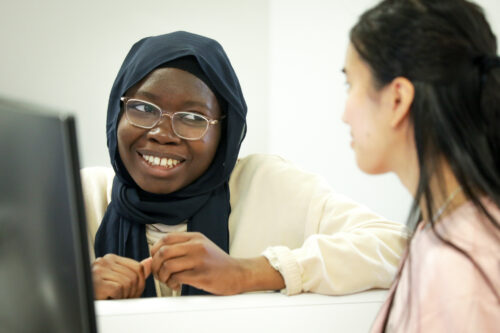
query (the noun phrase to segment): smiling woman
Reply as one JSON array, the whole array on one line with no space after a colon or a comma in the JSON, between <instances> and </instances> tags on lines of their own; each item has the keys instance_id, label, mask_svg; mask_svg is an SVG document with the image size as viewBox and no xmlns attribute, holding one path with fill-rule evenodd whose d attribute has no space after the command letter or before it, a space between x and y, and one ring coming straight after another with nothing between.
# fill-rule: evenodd
<instances>
[{"instance_id":1,"label":"smiling woman","mask_svg":"<svg viewBox=\"0 0 500 333\"><path fill-rule=\"evenodd\" d=\"M215 155L221 137L221 127L219 122L211 126L206 117L218 120L221 116L220 105L209 87L194 75L183 70L165 66L175 66L176 63L168 63L148 74L146 78L127 91L126 96L130 98L141 98L151 102L138 104L136 99L127 100L125 109L127 117L121 116L118 126L118 145L120 156L128 172L139 187L148 192L159 194L168 194L183 188L201 176L209 167ZM190 111L179 115L180 111L172 115L162 113L161 109ZM157 120L148 124L147 113L151 114L157 110ZM161 115L170 115L171 121L162 120ZM193 68L196 65L195 59L191 59ZM149 104L154 101L158 106ZM131 101L135 101L131 106Z\"/></svg>"},{"instance_id":2,"label":"smiling woman","mask_svg":"<svg viewBox=\"0 0 500 333\"><path fill-rule=\"evenodd\" d=\"M132 47L119 72L110 95L107 122L108 147L113 169L89 168L81 171L90 237L96 258L92 265L96 299L188 295L208 293L226 295L259 290L282 290L286 293L314 292L326 294L345 294L377 287L389 287L406 240L403 225L386 220L348 199L333 192L320 177L302 171L277 156L253 155L238 160L239 149L246 132L246 105L237 78L223 49L216 41L184 31L142 39Z\"/></svg>"}]
</instances>

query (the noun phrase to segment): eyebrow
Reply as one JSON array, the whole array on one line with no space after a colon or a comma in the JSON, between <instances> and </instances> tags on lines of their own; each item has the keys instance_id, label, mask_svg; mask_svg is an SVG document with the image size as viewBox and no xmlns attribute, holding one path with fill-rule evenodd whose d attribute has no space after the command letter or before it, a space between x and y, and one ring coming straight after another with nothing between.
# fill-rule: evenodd
<instances>
[{"instance_id":1,"label":"eyebrow","mask_svg":"<svg viewBox=\"0 0 500 333\"><path fill-rule=\"evenodd\" d=\"M142 91L140 90L136 92L135 95L140 95L153 100L156 102L159 99L157 95L149 92L147 91Z\"/></svg>"},{"instance_id":2,"label":"eyebrow","mask_svg":"<svg viewBox=\"0 0 500 333\"><path fill-rule=\"evenodd\" d=\"M209 108L207 104L198 101L190 100L191 101L186 101L183 105L183 107L187 108L191 107L195 107L197 106L203 108L203 110L200 110L210 114L215 111L210 108ZM142 91L140 90L135 93L135 95L139 95L148 99L152 100L152 102L156 104L159 100L159 96L153 93L146 91Z\"/></svg>"}]
</instances>

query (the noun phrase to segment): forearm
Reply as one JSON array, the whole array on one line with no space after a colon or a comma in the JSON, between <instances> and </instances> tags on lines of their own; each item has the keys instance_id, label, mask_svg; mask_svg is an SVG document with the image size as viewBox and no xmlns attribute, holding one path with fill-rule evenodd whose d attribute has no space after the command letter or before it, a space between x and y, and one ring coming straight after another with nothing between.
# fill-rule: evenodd
<instances>
[{"instance_id":1,"label":"forearm","mask_svg":"<svg viewBox=\"0 0 500 333\"><path fill-rule=\"evenodd\" d=\"M285 246L279 246L269 247L263 254L272 262L276 262L286 286L284 292L290 296L302 292L311 292L332 295L338 295L356 292L376 287L385 288L389 286L396 271L400 257L405 247L406 241L405 234L397 227L384 230L360 230L347 233L338 233L334 235L324 235L318 234L310 236L300 248L292 249Z\"/></svg>"},{"instance_id":2,"label":"forearm","mask_svg":"<svg viewBox=\"0 0 500 333\"><path fill-rule=\"evenodd\" d=\"M394 239L381 240L382 235L378 234L362 233L360 234L342 234L332 237L320 235L308 239L303 248L293 250L292 253L304 273L302 280L302 291L316 292L321 294L338 295L362 291L373 288L389 288L397 269L401 255L405 247L404 240L395 235Z\"/></svg>"}]
</instances>

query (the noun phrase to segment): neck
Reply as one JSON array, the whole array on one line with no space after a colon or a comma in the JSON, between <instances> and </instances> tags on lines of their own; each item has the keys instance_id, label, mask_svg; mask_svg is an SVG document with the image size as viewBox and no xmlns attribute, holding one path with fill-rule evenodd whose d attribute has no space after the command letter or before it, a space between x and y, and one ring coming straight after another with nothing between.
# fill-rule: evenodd
<instances>
[{"instance_id":1,"label":"neck","mask_svg":"<svg viewBox=\"0 0 500 333\"><path fill-rule=\"evenodd\" d=\"M447 215L466 200L464 193L460 189L460 185L457 180L447 162L443 158L436 166L436 172L431 176L430 185L430 189L432 197L432 201L431 206L433 217L439 219ZM417 190L419 179L419 172L418 161L416 154L413 158L408 156L400 163L400 167L395 170L400 180L410 193L415 197ZM429 221L430 218L425 199L423 195L419 203L420 210L425 221ZM439 216L435 215L439 212Z\"/></svg>"},{"instance_id":2,"label":"neck","mask_svg":"<svg viewBox=\"0 0 500 333\"><path fill-rule=\"evenodd\" d=\"M409 142L404 145L400 149L400 153L394 155L399 156L394 160L392 160L392 166L391 168L396 174L402 183L410 193L413 197L415 195L418 184L419 174L419 170L417 153L414 144L412 140L408 140Z\"/></svg>"},{"instance_id":3,"label":"neck","mask_svg":"<svg viewBox=\"0 0 500 333\"><path fill-rule=\"evenodd\" d=\"M466 198L456 178L448 164L443 160L438 167L441 171L441 177L439 177L436 172L431 179L430 186L432 197L432 216L435 221L439 220L450 213L460 205L466 201ZM429 221L430 219L429 213L425 204L425 198L423 197L420 203L420 208L425 221Z\"/></svg>"}]
</instances>

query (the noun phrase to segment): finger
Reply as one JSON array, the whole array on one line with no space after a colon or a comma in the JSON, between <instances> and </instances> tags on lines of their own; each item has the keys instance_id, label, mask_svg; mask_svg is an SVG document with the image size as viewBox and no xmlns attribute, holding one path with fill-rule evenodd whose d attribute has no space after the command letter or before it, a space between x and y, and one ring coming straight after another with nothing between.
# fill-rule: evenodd
<instances>
[{"instance_id":1,"label":"finger","mask_svg":"<svg viewBox=\"0 0 500 333\"><path fill-rule=\"evenodd\" d=\"M152 257L149 257L141 261L141 265L142 265L144 279L146 279L151 273Z\"/></svg>"},{"instance_id":2,"label":"finger","mask_svg":"<svg viewBox=\"0 0 500 333\"><path fill-rule=\"evenodd\" d=\"M170 279L166 283L170 288L178 290L184 284L190 285L194 287L199 289L203 289L204 285L202 280L202 276L194 270L184 270L186 271L179 272L171 275Z\"/></svg>"},{"instance_id":3,"label":"finger","mask_svg":"<svg viewBox=\"0 0 500 333\"><path fill-rule=\"evenodd\" d=\"M152 256L152 260L151 269L154 275L158 278L158 274L165 260L169 260L180 257L187 256L192 246L191 243L180 243L178 244L168 245L164 245Z\"/></svg>"},{"instance_id":4,"label":"finger","mask_svg":"<svg viewBox=\"0 0 500 333\"><path fill-rule=\"evenodd\" d=\"M92 275L98 279L113 281L121 285L124 290L123 298L135 297L139 292L142 293L145 285L142 265L138 262L132 259L123 257L113 254L108 254L103 257L96 259L92 266Z\"/></svg>"},{"instance_id":5,"label":"finger","mask_svg":"<svg viewBox=\"0 0 500 333\"><path fill-rule=\"evenodd\" d=\"M129 298L133 297L137 292L139 285L143 283L144 278L143 275L142 268L139 263L139 269L135 270L137 268L132 268L128 266L118 265L120 264L116 264L111 266L112 271L116 273L115 279L123 285L124 289L124 297Z\"/></svg>"},{"instance_id":6,"label":"finger","mask_svg":"<svg viewBox=\"0 0 500 333\"><path fill-rule=\"evenodd\" d=\"M176 278L177 274L181 274L180 273L176 273L176 274L171 275L169 279L166 283L167 286L171 289L177 291L179 291L181 287L181 285Z\"/></svg>"},{"instance_id":7,"label":"finger","mask_svg":"<svg viewBox=\"0 0 500 333\"><path fill-rule=\"evenodd\" d=\"M151 249L151 253L153 257L159 249L164 245L171 245L179 243L187 242L198 234L199 233L187 232L171 232L164 236L158 241L155 243Z\"/></svg>"},{"instance_id":8,"label":"finger","mask_svg":"<svg viewBox=\"0 0 500 333\"><path fill-rule=\"evenodd\" d=\"M118 264L110 263L100 263L96 261L92 267L92 276L95 281L100 281L104 280L118 282L116 283L122 284L123 278L121 273L115 271L112 267Z\"/></svg>"},{"instance_id":9,"label":"finger","mask_svg":"<svg viewBox=\"0 0 500 333\"><path fill-rule=\"evenodd\" d=\"M123 289L122 285L114 281L102 280L104 281L100 281L99 286L95 291L95 295L96 299L104 300L105 299L120 299L124 298Z\"/></svg>"},{"instance_id":10,"label":"finger","mask_svg":"<svg viewBox=\"0 0 500 333\"><path fill-rule=\"evenodd\" d=\"M138 271L136 272L142 271L142 268L141 264L137 261L133 259L125 257L114 255L112 258L112 262L129 268L134 271ZM106 258L107 254L104 258Z\"/></svg>"},{"instance_id":11,"label":"finger","mask_svg":"<svg viewBox=\"0 0 500 333\"><path fill-rule=\"evenodd\" d=\"M137 298L141 296L144 291L146 283L146 280L151 273L151 267L152 257L147 257L149 258L143 259L140 263L141 268L140 271L140 275L137 286L135 290L135 292L132 297Z\"/></svg>"},{"instance_id":12,"label":"finger","mask_svg":"<svg viewBox=\"0 0 500 333\"><path fill-rule=\"evenodd\" d=\"M161 266L157 274L158 280L165 283L169 280L171 275L177 273L187 270L191 270L193 267L193 261L191 258L183 256L185 257L180 257L172 259L165 260Z\"/></svg>"}]
</instances>

